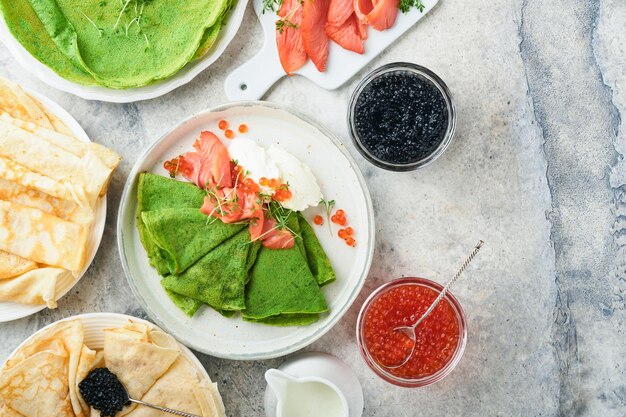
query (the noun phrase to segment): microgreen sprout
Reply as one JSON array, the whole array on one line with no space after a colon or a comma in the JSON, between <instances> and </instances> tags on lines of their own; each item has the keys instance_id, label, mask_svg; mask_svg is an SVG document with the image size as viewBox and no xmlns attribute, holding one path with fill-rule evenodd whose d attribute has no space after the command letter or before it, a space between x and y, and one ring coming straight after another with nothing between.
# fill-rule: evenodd
<instances>
[{"instance_id":1,"label":"microgreen sprout","mask_svg":"<svg viewBox=\"0 0 626 417\"><path fill-rule=\"evenodd\" d=\"M103 29L102 29L96 25L94 21L90 18L83 12L81 10L81 12L86 19L91 23L98 32L100 37L102 37Z\"/></svg>"}]
</instances>

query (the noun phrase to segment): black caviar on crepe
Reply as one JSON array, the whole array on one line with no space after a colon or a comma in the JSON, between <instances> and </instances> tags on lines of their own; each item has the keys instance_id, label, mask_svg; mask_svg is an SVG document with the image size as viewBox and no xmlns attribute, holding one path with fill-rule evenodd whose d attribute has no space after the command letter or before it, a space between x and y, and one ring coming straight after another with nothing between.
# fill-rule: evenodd
<instances>
[{"instance_id":1,"label":"black caviar on crepe","mask_svg":"<svg viewBox=\"0 0 626 417\"><path fill-rule=\"evenodd\" d=\"M105 367L92 369L85 379L78 384L80 393L88 405L101 412L101 417L114 417L126 405L130 403L129 395L125 388L114 373Z\"/></svg>"},{"instance_id":2,"label":"black caviar on crepe","mask_svg":"<svg viewBox=\"0 0 626 417\"><path fill-rule=\"evenodd\" d=\"M425 165L438 157L448 145L453 135L455 124L455 114L449 91L441 79L425 68L413 64L403 63L397 63L384 66L370 73L356 88L351 99L348 121L351 135L360 152L371 162L382 168L399 171L412 170Z\"/></svg>"}]
</instances>

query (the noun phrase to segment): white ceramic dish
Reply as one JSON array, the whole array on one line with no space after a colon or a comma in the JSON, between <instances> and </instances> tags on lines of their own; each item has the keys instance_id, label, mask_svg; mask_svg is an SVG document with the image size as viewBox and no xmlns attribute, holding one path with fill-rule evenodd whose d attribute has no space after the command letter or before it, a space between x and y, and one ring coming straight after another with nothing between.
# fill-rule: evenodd
<instances>
[{"instance_id":1,"label":"white ceramic dish","mask_svg":"<svg viewBox=\"0 0 626 417\"><path fill-rule=\"evenodd\" d=\"M71 276L62 279L59 283L59 290L60 298L69 292L74 285L80 280L92 263L101 241L104 229L106 219L107 205L106 196L102 196L97 202L94 211L94 222L87 243L87 253L85 265L77 278ZM27 90L29 94L35 98L45 106L48 111L56 116L71 130L75 137L85 142L91 142L86 133L79 124L70 114L57 104L48 98L40 94ZM5 322L14 320L31 315L47 307L44 305L35 305L6 302L0 301L0 322Z\"/></svg>"},{"instance_id":2,"label":"white ceramic dish","mask_svg":"<svg viewBox=\"0 0 626 417\"><path fill-rule=\"evenodd\" d=\"M358 379L353 370L337 358L329 354L318 352L307 352L289 359L278 367L278 369L296 378L301 378L314 377L323 379L331 382L342 392L347 401L348 405L349 417L361 417L363 412L364 400L362 387ZM264 400L265 412L267 417L277 417L277 398L271 387L268 385L265 392Z\"/></svg>"},{"instance_id":3,"label":"white ceramic dish","mask_svg":"<svg viewBox=\"0 0 626 417\"><path fill-rule=\"evenodd\" d=\"M236 6L231 10L227 23L222 29L217 41L210 51L202 58L187 65L170 78L144 87L122 90L118 90L95 86L85 86L66 80L31 55L13 36L9 30L4 20L0 15L0 38L12 55L20 64L24 68L29 71L43 82L53 87L88 100L96 100L119 103L127 103L150 99L164 95L181 86L186 84L216 61L223 53L236 34L241 24L248 0L238 0Z\"/></svg>"},{"instance_id":4,"label":"white ceramic dish","mask_svg":"<svg viewBox=\"0 0 626 417\"><path fill-rule=\"evenodd\" d=\"M124 326L130 320L137 323L147 324L153 328L158 328L155 325L142 319L122 314L110 313L88 313L69 317L50 324L36 332L20 344L9 356L3 363L2 368L7 361L13 357L20 348L39 333L59 322L77 319L79 319L83 322L84 332L84 344L91 349L96 350L103 349L104 345L104 330L106 329ZM211 381L209 376L205 369L195 355L187 348L184 345L178 344L184 357L190 361L195 369L201 377Z\"/></svg>"},{"instance_id":5,"label":"white ceramic dish","mask_svg":"<svg viewBox=\"0 0 626 417\"><path fill-rule=\"evenodd\" d=\"M331 90L341 86L401 36L424 16L437 4L439 0L423 0L424 8L423 13L414 8L407 15L400 12L393 27L384 31L379 32L368 26L368 38L365 42L365 54L359 54L346 50L331 41L326 72L319 72L310 60L294 74L304 76L323 88ZM275 13L269 12L262 13L263 0L253 0L253 6L262 26L265 37L264 45L256 56L238 68L232 71L225 81L225 89L227 97L231 100L256 100L261 98L270 88L274 83L285 75L279 60L275 37L276 35L275 24L277 17Z\"/></svg>"},{"instance_id":6,"label":"white ceramic dish","mask_svg":"<svg viewBox=\"0 0 626 417\"><path fill-rule=\"evenodd\" d=\"M229 359L248 360L278 357L300 349L321 337L341 318L355 299L365 280L371 263L374 245L374 221L372 205L364 180L355 163L342 145L328 131L297 115L274 104L257 102L229 104L199 113L189 118L157 140L139 159L129 176L122 198L118 220L118 243L124 269L131 287L143 307L153 320L187 346L211 355ZM335 235L337 228L330 234L327 226L314 228L337 273L337 281L322 288L331 311L322 316L318 322L304 327L275 327L246 322L239 317L226 318L205 306L190 319L170 301L160 284L160 278L149 264L145 251L140 242L136 225L136 184L138 173L146 171L161 175L168 175L162 166L163 162L189 150L201 130L219 131L217 124L220 119L227 119L233 127L245 122L249 127L247 136L266 146L278 144L310 166L317 178L325 197L337 201L337 208L343 208L355 233L357 248L349 247ZM309 219L315 214L323 213L322 207L306 211L305 216Z\"/></svg>"}]
</instances>

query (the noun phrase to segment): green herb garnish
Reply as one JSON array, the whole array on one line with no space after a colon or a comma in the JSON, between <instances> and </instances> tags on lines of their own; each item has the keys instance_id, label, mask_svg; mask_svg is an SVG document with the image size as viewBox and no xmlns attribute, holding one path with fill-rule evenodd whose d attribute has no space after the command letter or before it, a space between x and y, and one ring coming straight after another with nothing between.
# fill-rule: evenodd
<instances>
[{"instance_id":1,"label":"green herb garnish","mask_svg":"<svg viewBox=\"0 0 626 417\"><path fill-rule=\"evenodd\" d=\"M263 0L262 14L263 13L267 12L265 11L269 11L276 12L282 5L284 0Z\"/></svg>"},{"instance_id":2,"label":"green herb garnish","mask_svg":"<svg viewBox=\"0 0 626 417\"><path fill-rule=\"evenodd\" d=\"M327 224L328 224L329 230L332 236L331 222L330 220L332 208L333 208L335 204L335 200L326 200L322 198L320 200L318 204L322 204L325 208Z\"/></svg>"},{"instance_id":3,"label":"green herb garnish","mask_svg":"<svg viewBox=\"0 0 626 417\"><path fill-rule=\"evenodd\" d=\"M417 8L422 14L425 8L425 7L422 1L423 0L400 0L399 8L403 13L407 13L413 7Z\"/></svg>"},{"instance_id":4,"label":"green herb garnish","mask_svg":"<svg viewBox=\"0 0 626 417\"><path fill-rule=\"evenodd\" d=\"M282 18L276 21L276 30L281 34L283 33L285 28L292 28L297 29L298 25L292 22L286 18Z\"/></svg>"}]
</instances>

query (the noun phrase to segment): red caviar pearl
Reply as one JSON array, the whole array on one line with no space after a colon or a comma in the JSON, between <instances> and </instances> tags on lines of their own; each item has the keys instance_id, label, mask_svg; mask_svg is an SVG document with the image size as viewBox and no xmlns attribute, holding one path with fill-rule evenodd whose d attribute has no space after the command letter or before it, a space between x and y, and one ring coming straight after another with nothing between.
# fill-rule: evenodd
<instances>
[{"instance_id":1,"label":"red caviar pearl","mask_svg":"<svg viewBox=\"0 0 626 417\"><path fill-rule=\"evenodd\" d=\"M314 224L319 225L323 225L324 221L323 217L320 215L315 215L313 219Z\"/></svg>"},{"instance_id":2,"label":"red caviar pearl","mask_svg":"<svg viewBox=\"0 0 626 417\"><path fill-rule=\"evenodd\" d=\"M345 231L346 235L350 236L353 235L353 229L351 227L347 227L346 229L345 227Z\"/></svg>"},{"instance_id":3,"label":"red caviar pearl","mask_svg":"<svg viewBox=\"0 0 626 417\"><path fill-rule=\"evenodd\" d=\"M248 126L245 124L241 124L238 129L240 133L244 133L248 132Z\"/></svg>"},{"instance_id":4,"label":"red caviar pearl","mask_svg":"<svg viewBox=\"0 0 626 417\"><path fill-rule=\"evenodd\" d=\"M356 244L356 243L355 239L351 237L347 237L346 239L345 237L345 241L348 246L354 247Z\"/></svg>"},{"instance_id":5,"label":"red caviar pearl","mask_svg":"<svg viewBox=\"0 0 626 417\"><path fill-rule=\"evenodd\" d=\"M345 239L347 236L346 230L344 229L339 229L338 234L339 238Z\"/></svg>"},{"instance_id":6,"label":"red caviar pearl","mask_svg":"<svg viewBox=\"0 0 626 417\"><path fill-rule=\"evenodd\" d=\"M259 180L259 185L264 186L268 186L269 184L269 180L265 177L261 177Z\"/></svg>"},{"instance_id":7,"label":"red caviar pearl","mask_svg":"<svg viewBox=\"0 0 626 417\"><path fill-rule=\"evenodd\" d=\"M229 125L227 121L225 120L220 120L218 123L218 125L219 129L223 130L227 129Z\"/></svg>"},{"instance_id":8,"label":"red caviar pearl","mask_svg":"<svg viewBox=\"0 0 626 417\"><path fill-rule=\"evenodd\" d=\"M226 138L230 139L234 138L234 132L232 130L228 129L225 132L225 134Z\"/></svg>"}]
</instances>

